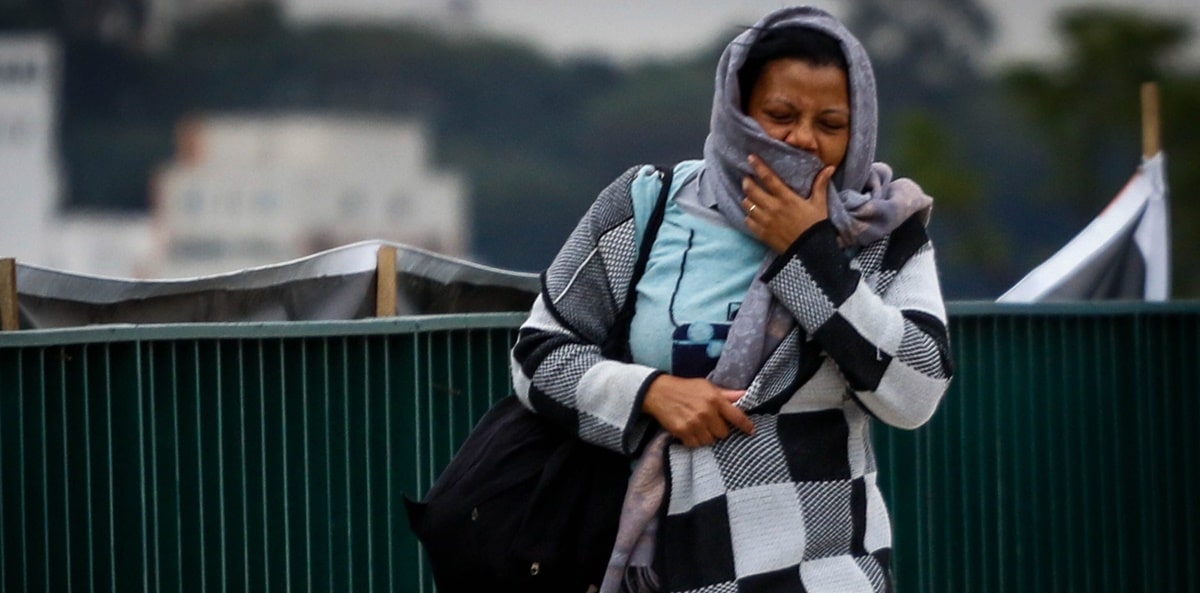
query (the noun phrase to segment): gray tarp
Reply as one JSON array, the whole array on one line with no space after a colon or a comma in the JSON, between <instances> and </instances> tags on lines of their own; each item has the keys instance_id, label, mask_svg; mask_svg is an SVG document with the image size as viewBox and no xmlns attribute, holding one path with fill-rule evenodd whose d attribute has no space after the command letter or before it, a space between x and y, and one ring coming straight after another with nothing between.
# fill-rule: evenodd
<instances>
[{"instance_id":1,"label":"gray tarp","mask_svg":"<svg viewBox=\"0 0 1200 593\"><path fill-rule=\"evenodd\" d=\"M341 247L294 261L220 275L170 280L134 280L80 275L29 265L17 264L17 281L21 329L36 329L74 327L97 324L343 320L367 318L375 315L377 250L384 245L397 247L397 314L404 315L520 311L528 310L540 287L537 275L493 268L394 243L371 241Z\"/></svg>"}]
</instances>

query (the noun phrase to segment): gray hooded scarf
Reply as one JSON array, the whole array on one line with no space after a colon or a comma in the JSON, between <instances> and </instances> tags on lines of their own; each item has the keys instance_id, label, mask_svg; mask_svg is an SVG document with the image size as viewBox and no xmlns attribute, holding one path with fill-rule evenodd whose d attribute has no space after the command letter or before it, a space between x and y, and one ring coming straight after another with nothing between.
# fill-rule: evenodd
<instances>
[{"instance_id":1,"label":"gray hooded scarf","mask_svg":"<svg viewBox=\"0 0 1200 593\"><path fill-rule=\"evenodd\" d=\"M738 74L752 45L764 32L773 28L799 26L818 30L838 40L848 66L850 109L850 136L846 156L836 172L828 192L829 218L837 229L843 246L867 245L891 232L915 212L928 211L932 200L907 178L893 181L890 167L874 161L877 133L877 109L875 81L871 63L861 43L833 16L814 7L791 7L772 12L727 45L717 67L710 131L704 147L704 170L698 183L703 202L716 204L728 225L747 233L741 180L752 173L747 160L750 153L761 157L788 185L805 197L810 195L812 180L824 165L817 156L768 136L754 119L742 112ZM794 323L786 309L774 301L766 285L755 281L748 292L717 368L709 378L718 385L739 390L749 385L762 362ZM774 257L769 256L763 267L764 271Z\"/></svg>"},{"instance_id":2,"label":"gray hooded scarf","mask_svg":"<svg viewBox=\"0 0 1200 593\"><path fill-rule=\"evenodd\" d=\"M834 186L860 192L867 186L875 153L877 133L877 109L875 79L869 59L863 47L839 21L824 11L811 7L791 7L771 13L736 38L726 48L717 66L710 130L704 149L705 173L701 180L700 190L710 203L715 202L732 225L745 231L741 183L744 176L753 175L746 158L753 153L760 157L794 189L806 197L810 192L812 179L824 165L816 156L766 135L756 121L741 111L742 99L738 73L755 41L767 30L782 27L800 26L821 31L838 40L848 66L849 93L851 114L849 143L845 158L834 177Z\"/></svg>"}]
</instances>

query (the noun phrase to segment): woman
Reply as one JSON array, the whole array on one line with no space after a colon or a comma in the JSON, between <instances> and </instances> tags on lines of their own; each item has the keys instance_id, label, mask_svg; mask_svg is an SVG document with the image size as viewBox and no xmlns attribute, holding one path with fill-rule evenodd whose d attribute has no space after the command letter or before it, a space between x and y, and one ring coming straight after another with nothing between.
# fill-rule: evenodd
<instances>
[{"instance_id":1,"label":"woman","mask_svg":"<svg viewBox=\"0 0 1200 593\"><path fill-rule=\"evenodd\" d=\"M652 167L632 168L601 193L543 277L543 289L513 351L516 393L528 407L573 429L581 439L640 459L631 483L606 590L725 591L889 591L890 527L878 488L870 437L870 418L913 429L931 417L951 377L945 316L932 249L924 229L931 201L911 180L894 180L887 165L873 164L876 130L875 88L870 64L861 45L836 19L817 9L800 6L771 13L728 45L718 66L711 128L702 159L676 166L668 206L638 290L629 341L633 362L607 360L599 353L630 283L632 263L660 182Z\"/></svg>"}]
</instances>

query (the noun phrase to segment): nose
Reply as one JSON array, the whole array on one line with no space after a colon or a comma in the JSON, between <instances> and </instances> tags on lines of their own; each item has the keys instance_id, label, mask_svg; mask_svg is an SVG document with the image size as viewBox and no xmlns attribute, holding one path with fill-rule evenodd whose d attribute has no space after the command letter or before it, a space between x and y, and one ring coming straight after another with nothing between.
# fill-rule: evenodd
<instances>
[{"instance_id":1,"label":"nose","mask_svg":"<svg viewBox=\"0 0 1200 593\"><path fill-rule=\"evenodd\" d=\"M806 151L816 153L817 147L816 136L810 122L799 121L790 129L784 140L788 144Z\"/></svg>"}]
</instances>

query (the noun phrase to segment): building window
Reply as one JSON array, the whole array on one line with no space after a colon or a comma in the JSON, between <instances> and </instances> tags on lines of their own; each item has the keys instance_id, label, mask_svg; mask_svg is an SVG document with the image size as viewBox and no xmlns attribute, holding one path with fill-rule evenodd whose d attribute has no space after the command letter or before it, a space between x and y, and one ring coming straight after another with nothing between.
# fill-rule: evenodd
<instances>
[{"instance_id":1,"label":"building window","mask_svg":"<svg viewBox=\"0 0 1200 593\"><path fill-rule=\"evenodd\" d=\"M184 212L190 215L198 215L203 211L204 203L202 191L194 187L189 187L183 193L183 202Z\"/></svg>"},{"instance_id":2,"label":"building window","mask_svg":"<svg viewBox=\"0 0 1200 593\"><path fill-rule=\"evenodd\" d=\"M278 196L276 192L271 190L264 190L258 193L256 200L257 209L261 212L272 212L278 207Z\"/></svg>"},{"instance_id":3,"label":"building window","mask_svg":"<svg viewBox=\"0 0 1200 593\"><path fill-rule=\"evenodd\" d=\"M0 84L7 85L28 85L36 82L39 76L39 68L37 63L31 62L6 62L0 64Z\"/></svg>"}]
</instances>

